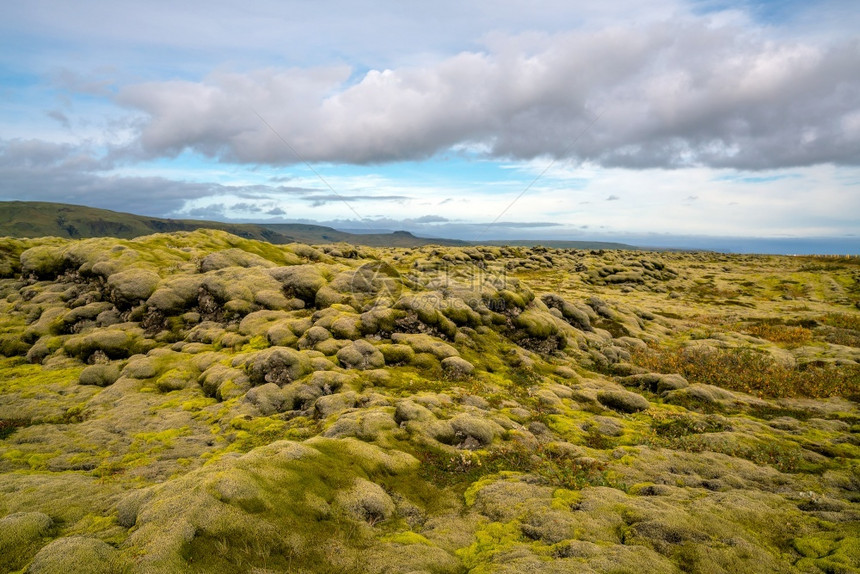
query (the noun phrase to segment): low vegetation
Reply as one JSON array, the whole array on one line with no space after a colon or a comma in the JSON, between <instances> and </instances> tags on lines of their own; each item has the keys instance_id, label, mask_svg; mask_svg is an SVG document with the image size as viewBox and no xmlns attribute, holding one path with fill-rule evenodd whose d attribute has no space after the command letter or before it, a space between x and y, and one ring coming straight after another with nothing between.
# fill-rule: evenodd
<instances>
[{"instance_id":1,"label":"low vegetation","mask_svg":"<svg viewBox=\"0 0 860 574\"><path fill-rule=\"evenodd\" d=\"M122 239L0 238L0 572L79 572L238 572L496 573L519 572L857 572L860 564L860 269L852 260L503 246L372 247L341 244L266 244L213 229Z\"/></svg>"}]
</instances>

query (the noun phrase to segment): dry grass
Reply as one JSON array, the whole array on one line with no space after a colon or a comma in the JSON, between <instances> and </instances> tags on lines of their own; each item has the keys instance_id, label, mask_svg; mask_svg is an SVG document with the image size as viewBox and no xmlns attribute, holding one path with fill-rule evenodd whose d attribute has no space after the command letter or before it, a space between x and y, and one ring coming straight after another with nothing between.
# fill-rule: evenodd
<instances>
[{"instance_id":1,"label":"dry grass","mask_svg":"<svg viewBox=\"0 0 860 574\"><path fill-rule=\"evenodd\" d=\"M640 366L656 372L681 374L691 382L715 385L729 390L745 392L762 397L798 397L821 398L840 396L855 399L860 397L860 365L813 364L800 369L789 367L773 359L771 355L749 348L715 349L699 347L683 348L658 346L633 353L633 361Z\"/></svg>"},{"instance_id":2,"label":"dry grass","mask_svg":"<svg viewBox=\"0 0 860 574\"><path fill-rule=\"evenodd\" d=\"M792 348L805 345L812 341L813 335L811 330L801 326L792 326L777 324L771 324L763 323L748 327L745 331L750 335Z\"/></svg>"}]
</instances>

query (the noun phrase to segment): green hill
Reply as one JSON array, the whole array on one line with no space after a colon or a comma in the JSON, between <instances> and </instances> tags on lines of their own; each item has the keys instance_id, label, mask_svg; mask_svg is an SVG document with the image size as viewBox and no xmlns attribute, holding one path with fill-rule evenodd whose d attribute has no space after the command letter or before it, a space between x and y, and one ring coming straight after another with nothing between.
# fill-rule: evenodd
<instances>
[{"instance_id":1,"label":"green hill","mask_svg":"<svg viewBox=\"0 0 860 574\"><path fill-rule=\"evenodd\" d=\"M127 239L153 234L202 229L215 229L225 231L243 238L264 241L275 244L286 244L294 242L313 244L345 243L377 247L415 247L427 245L458 246L481 245L541 246L562 249L639 249L634 246L621 243L586 241L496 240L466 241L451 239L417 237L406 231L386 233L359 234L346 232L325 226L309 224L228 223L200 220L168 219L143 216L95 208L59 203L10 201L0 203L0 236L35 238L40 237L59 237L69 239L79 239L97 237L112 237Z\"/></svg>"},{"instance_id":2,"label":"green hill","mask_svg":"<svg viewBox=\"0 0 860 574\"><path fill-rule=\"evenodd\" d=\"M265 241L275 244L286 244L294 242L313 244L322 244L344 242L357 245L403 247L410 247L433 244L438 245L467 245L465 241L419 238L407 232L399 232L380 234L354 234L339 231L330 227L307 224L237 224L197 220L163 219L82 206L57 203L10 201L0 203L0 236L21 237L58 237L72 239L99 237L112 237L128 239L156 233L210 229L222 230L246 239Z\"/></svg>"}]
</instances>

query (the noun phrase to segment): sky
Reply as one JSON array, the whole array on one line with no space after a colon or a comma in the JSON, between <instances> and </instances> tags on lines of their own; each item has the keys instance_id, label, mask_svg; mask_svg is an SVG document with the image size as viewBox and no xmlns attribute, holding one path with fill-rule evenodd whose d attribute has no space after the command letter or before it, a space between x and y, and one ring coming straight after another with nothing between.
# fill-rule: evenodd
<instances>
[{"instance_id":1,"label":"sky","mask_svg":"<svg viewBox=\"0 0 860 574\"><path fill-rule=\"evenodd\" d=\"M356 231L405 229L424 236L484 239L629 240L638 244L673 245L681 238L833 239L835 252L860 249L860 16L855 0L787 1L749 0L610 0L598 3L570 0L313 1L27 1L0 5L0 200L65 202L159 217L278 222L317 222Z\"/></svg>"}]
</instances>

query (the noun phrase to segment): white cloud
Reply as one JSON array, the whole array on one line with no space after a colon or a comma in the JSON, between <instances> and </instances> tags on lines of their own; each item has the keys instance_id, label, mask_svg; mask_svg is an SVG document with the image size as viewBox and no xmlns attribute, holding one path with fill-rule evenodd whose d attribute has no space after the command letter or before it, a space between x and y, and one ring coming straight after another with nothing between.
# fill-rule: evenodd
<instances>
[{"instance_id":1,"label":"white cloud","mask_svg":"<svg viewBox=\"0 0 860 574\"><path fill-rule=\"evenodd\" d=\"M201 81L152 82L125 86L117 101L144 114L138 142L143 153L152 156L173 155L186 148L226 161L290 164L305 160L361 164L425 158L450 147L483 146L491 157L526 159L547 155L587 160L603 166L635 168L703 166L760 169L828 163L860 164L860 136L854 126L860 109L860 41L851 41L820 45L766 38L763 30L716 24L706 18L686 17L642 26L626 26L542 36L494 36L489 51L460 53L426 66L367 71L357 82L350 82L349 68L270 69L239 73L216 72Z\"/></svg>"}]
</instances>

